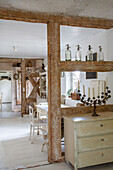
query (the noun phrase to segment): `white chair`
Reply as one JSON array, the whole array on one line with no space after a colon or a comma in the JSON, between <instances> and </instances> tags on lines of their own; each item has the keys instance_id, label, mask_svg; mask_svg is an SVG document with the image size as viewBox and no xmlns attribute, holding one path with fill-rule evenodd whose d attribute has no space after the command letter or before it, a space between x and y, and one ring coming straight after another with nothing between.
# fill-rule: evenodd
<instances>
[{"instance_id":1,"label":"white chair","mask_svg":"<svg viewBox=\"0 0 113 170\"><path fill-rule=\"evenodd\" d=\"M46 147L48 152L48 132L46 130L42 130L44 142L42 145L42 148L41 150L43 153L44 149L43 151L45 145Z\"/></svg>"},{"instance_id":2,"label":"white chair","mask_svg":"<svg viewBox=\"0 0 113 170\"><path fill-rule=\"evenodd\" d=\"M3 92L1 92L0 97L1 110L2 112L2 104Z\"/></svg>"},{"instance_id":3,"label":"white chair","mask_svg":"<svg viewBox=\"0 0 113 170\"><path fill-rule=\"evenodd\" d=\"M47 121L43 121L43 119L34 118L34 111L32 106L29 106L29 112L30 126L30 135L29 139L31 139L31 143L33 143L34 138L34 134L35 130L39 130L37 129L43 130L43 127L47 127ZM33 134L32 132L33 130ZM32 139L31 137L32 135Z\"/></svg>"}]
</instances>

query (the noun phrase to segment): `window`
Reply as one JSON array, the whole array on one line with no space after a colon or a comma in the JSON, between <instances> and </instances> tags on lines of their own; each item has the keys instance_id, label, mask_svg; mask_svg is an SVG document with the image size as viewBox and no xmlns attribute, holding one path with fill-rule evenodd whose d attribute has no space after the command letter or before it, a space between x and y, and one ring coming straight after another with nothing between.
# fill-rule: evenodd
<instances>
[{"instance_id":1,"label":"window","mask_svg":"<svg viewBox=\"0 0 113 170\"><path fill-rule=\"evenodd\" d=\"M73 92L76 92L78 89L78 80L80 83L80 72L78 71L74 71L76 72L72 72L72 88Z\"/></svg>"}]
</instances>

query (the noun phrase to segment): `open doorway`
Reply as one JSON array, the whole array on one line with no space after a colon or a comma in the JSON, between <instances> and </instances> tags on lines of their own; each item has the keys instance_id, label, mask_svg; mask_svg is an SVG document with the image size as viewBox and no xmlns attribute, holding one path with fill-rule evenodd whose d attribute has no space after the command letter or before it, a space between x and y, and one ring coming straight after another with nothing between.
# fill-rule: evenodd
<instances>
[{"instance_id":1,"label":"open doorway","mask_svg":"<svg viewBox=\"0 0 113 170\"><path fill-rule=\"evenodd\" d=\"M1 70L0 73L0 89L1 101L2 99L1 104L1 111L4 112L11 112L12 110L12 75L11 77L12 73L13 72L5 70Z\"/></svg>"},{"instance_id":2,"label":"open doorway","mask_svg":"<svg viewBox=\"0 0 113 170\"><path fill-rule=\"evenodd\" d=\"M48 163L48 153L46 147L43 153L41 149L44 142L43 136L41 130L39 130L39 135L37 135L37 131L35 131L34 140L33 144L31 144L31 140L29 140L30 131L29 114L28 109L30 104L33 104L39 102L45 101L46 97L46 89L47 64L46 57L47 59L47 25L45 24L30 23L11 21L0 20L1 26L1 31L0 38L2 35L2 41L0 53L0 70L2 71L7 70L8 67L11 72L11 83L12 87L11 94L12 109L10 113L12 112L12 115L8 116L3 116L7 113L2 112L2 116L0 120L3 123L0 127L0 148L5 148L1 154L0 163L0 168L4 169L7 167L11 169L22 168L26 168L30 166L34 166L43 164ZM23 106L26 110L21 118L21 110ZM7 152L7 156L3 156L5 152ZM12 155L12 158L8 155ZM38 116L33 116L36 118Z\"/></svg>"}]
</instances>

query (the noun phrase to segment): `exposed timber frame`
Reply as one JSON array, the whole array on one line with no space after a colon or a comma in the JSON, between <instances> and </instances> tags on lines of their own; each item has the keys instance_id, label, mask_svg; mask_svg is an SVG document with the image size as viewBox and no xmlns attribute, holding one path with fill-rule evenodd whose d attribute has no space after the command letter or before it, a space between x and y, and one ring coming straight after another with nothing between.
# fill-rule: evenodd
<instances>
[{"instance_id":1,"label":"exposed timber frame","mask_svg":"<svg viewBox=\"0 0 113 170\"><path fill-rule=\"evenodd\" d=\"M60 61L60 26L58 22L49 22L48 25L47 30L48 28L47 34L48 32L48 83L48 115L48 122L49 128L48 126L49 134L49 155L48 153L49 162L58 161L61 159L61 122L60 103L60 72L58 68L58 64Z\"/></svg>"},{"instance_id":2,"label":"exposed timber frame","mask_svg":"<svg viewBox=\"0 0 113 170\"><path fill-rule=\"evenodd\" d=\"M5 8L0 8L0 19L9 20L23 21L27 22L38 23L48 23L50 21L57 22L61 25L65 25L79 27L95 28L108 29L113 28L113 20L108 19L96 18L88 17L84 17L74 16L76 17L71 16L53 15L45 13L30 12L30 11L17 10Z\"/></svg>"},{"instance_id":3,"label":"exposed timber frame","mask_svg":"<svg viewBox=\"0 0 113 170\"><path fill-rule=\"evenodd\" d=\"M19 58L0 58L0 63L21 63L21 59Z\"/></svg>"},{"instance_id":4,"label":"exposed timber frame","mask_svg":"<svg viewBox=\"0 0 113 170\"><path fill-rule=\"evenodd\" d=\"M81 65L79 69L80 62L77 67L77 63L68 62L66 63L60 62L60 25L65 25L79 27L93 28L108 29L113 28L113 20L95 18L87 17L79 17L53 15L48 14L44 13L38 13L26 11L10 9L6 8L0 8L0 19L22 21L36 23L45 23L48 25L47 30L48 28L47 34L48 32L48 83L49 81L48 88L48 112L49 144L49 149L48 158L49 162L62 161L61 152L61 116L63 115L70 114L74 114L79 112L83 113L82 112L84 109L80 107L75 108L61 109L60 106L60 72L63 71L72 71L77 69L78 70L87 70L86 68L86 64L90 67L88 71L92 71L92 67L100 71L104 71L104 67L100 68L101 62L99 66L92 63L92 65L85 63L80 63L84 66L82 67ZM108 110L113 111L113 105L108 105L110 106L105 105L107 106L100 106L96 109L103 111L107 111ZM112 71L113 63L108 63L106 64L110 64L109 68L108 69L106 65L106 71ZM25 76L25 61L22 61L23 76ZM88 113L92 111L92 108L86 107L85 110ZM23 82L22 88L24 88L25 87L25 83ZM23 107L23 114L24 112L24 105ZM25 94L24 97L25 99Z\"/></svg>"},{"instance_id":5,"label":"exposed timber frame","mask_svg":"<svg viewBox=\"0 0 113 170\"><path fill-rule=\"evenodd\" d=\"M24 59L22 59L21 66L21 116L23 117L24 114L26 114L26 60Z\"/></svg>"}]
</instances>

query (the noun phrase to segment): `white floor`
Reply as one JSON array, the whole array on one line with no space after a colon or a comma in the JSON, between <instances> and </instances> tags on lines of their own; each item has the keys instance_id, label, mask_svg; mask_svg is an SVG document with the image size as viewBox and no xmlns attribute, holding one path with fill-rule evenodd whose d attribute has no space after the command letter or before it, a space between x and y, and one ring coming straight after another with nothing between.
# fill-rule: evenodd
<instances>
[{"instance_id":1,"label":"white floor","mask_svg":"<svg viewBox=\"0 0 113 170\"><path fill-rule=\"evenodd\" d=\"M19 168L23 168L45 164L45 163L48 164L47 158L48 156L47 151L45 152L41 152L41 149L43 141L42 135L35 136L35 140L34 144L31 144L31 142L29 139L29 117L25 117L21 118L19 115L18 117L8 118L5 117L5 118L0 119L0 170L12 170Z\"/></svg>"},{"instance_id":2,"label":"white floor","mask_svg":"<svg viewBox=\"0 0 113 170\"><path fill-rule=\"evenodd\" d=\"M43 165L39 167L31 168L28 170L74 170L74 168L68 165L64 162L60 163L57 163L53 164ZM113 163L109 164L107 164L95 166L93 166L85 168L80 168L77 170L113 170Z\"/></svg>"},{"instance_id":3,"label":"white floor","mask_svg":"<svg viewBox=\"0 0 113 170\"><path fill-rule=\"evenodd\" d=\"M49 164L47 160L48 155L46 151L45 152L41 152L41 148L43 140L41 135L39 136L36 135L34 144L32 144L29 140L29 119L30 118L26 117L21 118L17 113L15 117L11 117L3 116L0 119L0 170L17 170L15 169L22 170L26 169L31 170L74 170L73 166L67 165L64 161L63 163ZM107 164L89 167L87 168L82 168L78 170L113 170L113 163L109 163L111 164ZM13 112L9 114L11 115L12 114L13 116ZM8 115L8 113L6 114L4 115Z\"/></svg>"}]
</instances>

